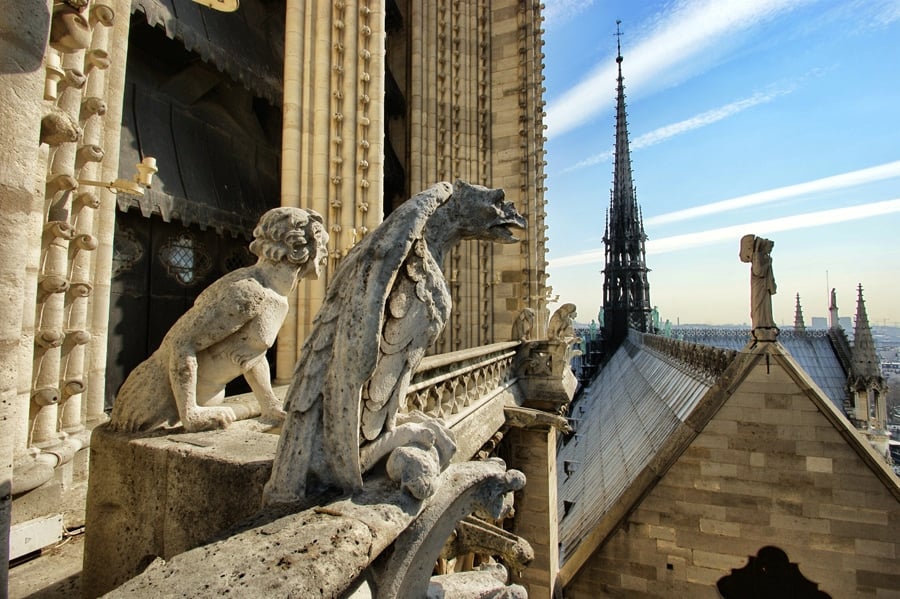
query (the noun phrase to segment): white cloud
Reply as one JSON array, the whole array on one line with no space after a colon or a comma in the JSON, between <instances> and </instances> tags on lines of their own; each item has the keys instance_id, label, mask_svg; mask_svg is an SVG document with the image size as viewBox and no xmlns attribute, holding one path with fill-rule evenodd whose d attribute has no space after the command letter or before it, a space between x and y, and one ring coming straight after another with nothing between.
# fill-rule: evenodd
<instances>
[{"instance_id":1,"label":"white cloud","mask_svg":"<svg viewBox=\"0 0 900 599\"><path fill-rule=\"evenodd\" d=\"M814 227L900 212L900 198L878 202L821 211L737 225L715 229L651 240L647 242L647 254L656 254L709 245L725 241L732 241L736 244L740 237L748 233L762 235L791 230Z\"/></svg>"},{"instance_id":2,"label":"white cloud","mask_svg":"<svg viewBox=\"0 0 900 599\"><path fill-rule=\"evenodd\" d=\"M900 177L900 160L889 163L793 185L763 191L686 209L655 216L645 219L645 226L657 225L681 221L699 217L777 201L808 194L819 193L856 186L876 181Z\"/></svg>"},{"instance_id":3,"label":"white cloud","mask_svg":"<svg viewBox=\"0 0 900 599\"><path fill-rule=\"evenodd\" d=\"M668 14L663 16L650 34L628 51L628 68L630 85L635 86L661 76L676 66L695 59L700 53L714 52L717 42L728 36L768 21L779 15L814 0L681 0ZM616 69L610 59L550 105L546 119L548 136L560 135L582 124L598 113L609 109L615 98L609 93L610 83L616 76Z\"/></svg>"},{"instance_id":4,"label":"white cloud","mask_svg":"<svg viewBox=\"0 0 900 599\"><path fill-rule=\"evenodd\" d=\"M544 0L545 7L542 12L545 20L545 25L547 29L552 28L568 21L586 10L593 4L593 0Z\"/></svg>"},{"instance_id":5,"label":"white cloud","mask_svg":"<svg viewBox=\"0 0 900 599\"><path fill-rule=\"evenodd\" d=\"M759 92L750 97L739 100L720 107L709 110L688 119L664 126L637 137L629 145L631 150L639 149L655 145L675 136L715 123L757 105L768 102L788 91L784 90L776 90L764 93ZM608 150L585 159L561 171L564 173L595 165L610 160L614 155L614 150Z\"/></svg>"},{"instance_id":6,"label":"white cloud","mask_svg":"<svg viewBox=\"0 0 900 599\"><path fill-rule=\"evenodd\" d=\"M646 245L647 254L658 254L715 244L727 241L737 243L741 236L748 233L763 235L785 231L821 226L900 212L900 198L884 201L747 223L732 226L649 240ZM588 264L602 264L604 260L604 249L599 249L553 259L549 261L549 269Z\"/></svg>"}]
</instances>

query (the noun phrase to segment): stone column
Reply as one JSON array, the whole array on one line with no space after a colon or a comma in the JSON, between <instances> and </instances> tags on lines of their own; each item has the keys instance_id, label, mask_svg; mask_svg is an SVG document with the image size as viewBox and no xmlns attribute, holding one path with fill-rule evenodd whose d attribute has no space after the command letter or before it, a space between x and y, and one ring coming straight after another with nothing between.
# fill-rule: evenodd
<instances>
[{"instance_id":1,"label":"stone column","mask_svg":"<svg viewBox=\"0 0 900 599\"><path fill-rule=\"evenodd\" d=\"M330 276L352 244L380 223L383 182L382 164L384 128L383 117L385 35L384 28L385 12L383 0L359 0L355 2L334 2L330 0L287 0L285 38L281 205L312 208L324 216L330 237L328 266L319 280L305 279L298 284L296 294L289 299L291 309L278 336L276 382L289 382L301 347L311 328L312 322L322 303Z\"/></svg>"},{"instance_id":2,"label":"stone column","mask_svg":"<svg viewBox=\"0 0 900 599\"><path fill-rule=\"evenodd\" d=\"M550 599L553 595L553 587L559 568L558 547L557 482L556 459L557 431L553 424L546 422L535 422L524 428L512 428L507 435L512 463L508 466L524 472L527 482L525 488L516 495L515 533L528 541L534 549L536 559L523 571L521 579L514 581L527 587L529 599Z\"/></svg>"},{"instance_id":3,"label":"stone column","mask_svg":"<svg viewBox=\"0 0 900 599\"><path fill-rule=\"evenodd\" d=\"M304 25L307 2L303 0L286 0L284 52L282 153L281 176L281 206L299 206L300 184L300 131L302 86ZM276 381L285 382L290 379L299 349L297 337L298 303L298 294L294 293L289 296L289 311L277 339L276 351L277 359Z\"/></svg>"},{"instance_id":4,"label":"stone column","mask_svg":"<svg viewBox=\"0 0 900 599\"><path fill-rule=\"evenodd\" d=\"M98 245L94 252L93 275L93 290L89 307L89 317L91 337L88 353L86 401L85 417L87 426L91 428L106 420L105 407L105 373L106 369L111 277L116 207L116 195L107 189L97 188L95 192L99 196L100 204L94 215L94 230ZM117 17L107 35L106 49L113 59L105 72L105 88L106 114L103 120L102 145L107 152L101 166L99 180L112 181L118 177L120 143L130 19L131 0L116 0L110 3Z\"/></svg>"},{"instance_id":5,"label":"stone column","mask_svg":"<svg viewBox=\"0 0 900 599\"><path fill-rule=\"evenodd\" d=\"M22 314L25 280L25 257L30 242L41 233L30 229L31 214L41 208L42 199L35 189L44 76L42 61L48 37L51 2L47 0L4 3L4 17L0 21L0 130L3 136L0 145L0 273L0 296L5 307L0 313L0 597L6 597L8 585L8 560L13 452L18 373L19 344L22 328Z\"/></svg>"}]
</instances>

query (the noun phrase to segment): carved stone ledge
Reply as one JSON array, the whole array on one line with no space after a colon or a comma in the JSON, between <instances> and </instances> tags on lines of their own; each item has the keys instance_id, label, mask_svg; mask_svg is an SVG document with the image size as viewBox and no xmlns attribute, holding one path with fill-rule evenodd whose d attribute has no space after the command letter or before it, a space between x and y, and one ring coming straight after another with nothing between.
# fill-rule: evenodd
<instances>
[{"instance_id":1,"label":"carved stone ledge","mask_svg":"<svg viewBox=\"0 0 900 599\"><path fill-rule=\"evenodd\" d=\"M516 358L516 370L519 384L524 394L526 407L558 414L564 414L575 393L577 382L569 364L570 352L569 345L566 341L556 340L542 340L523 343Z\"/></svg>"},{"instance_id":2,"label":"carved stone ledge","mask_svg":"<svg viewBox=\"0 0 900 599\"><path fill-rule=\"evenodd\" d=\"M412 380L407 393L407 411L418 410L434 417L449 418L498 389L512 382L514 378L513 365L517 342L504 342L481 347L442 354L423 359Z\"/></svg>"},{"instance_id":3,"label":"carved stone ledge","mask_svg":"<svg viewBox=\"0 0 900 599\"><path fill-rule=\"evenodd\" d=\"M640 340L645 346L658 353L673 360L692 374L706 380L712 381L720 376L737 355L736 351L723 349L661 336L648 334L639 334Z\"/></svg>"},{"instance_id":4,"label":"carved stone ledge","mask_svg":"<svg viewBox=\"0 0 900 599\"><path fill-rule=\"evenodd\" d=\"M542 429L556 428L560 433L567 434L573 432L566 418L558 415L539 410L512 406L507 406L504 411L508 425L515 428Z\"/></svg>"}]
</instances>

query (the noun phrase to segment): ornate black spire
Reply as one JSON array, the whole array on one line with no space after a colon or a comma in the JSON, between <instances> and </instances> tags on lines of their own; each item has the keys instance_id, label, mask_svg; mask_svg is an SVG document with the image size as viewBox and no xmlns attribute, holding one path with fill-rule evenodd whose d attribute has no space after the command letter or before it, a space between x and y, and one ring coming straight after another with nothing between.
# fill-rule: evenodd
<instances>
[{"instance_id":1,"label":"ornate black spire","mask_svg":"<svg viewBox=\"0 0 900 599\"><path fill-rule=\"evenodd\" d=\"M646 333L652 328L650 299L645 254L645 244L647 237L644 232L642 217L633 183L627 124L621 49L619 39L621 34L617 20L617 53L618 74L614 177L604 239L605 249L604 288L604 329L607 355L611 355L625 337L630 327Z\"/></svg>"}]
</instances>

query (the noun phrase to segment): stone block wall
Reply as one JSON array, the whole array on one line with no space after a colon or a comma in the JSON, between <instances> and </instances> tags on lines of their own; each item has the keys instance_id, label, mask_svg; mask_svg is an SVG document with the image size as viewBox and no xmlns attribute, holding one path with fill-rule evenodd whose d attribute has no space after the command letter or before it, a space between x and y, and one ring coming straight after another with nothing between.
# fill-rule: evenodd
<instances>
[{"instance_id":1,"label":"stone block wall","mask_svg":"<svg viewBox=\"0 0 900 599\"><path fill-rule=\"evenodd\" d=\"M717 580L744 566L762 547L771 545L782 549L803 575L832 597L900 597L900 498L896 476L876 464L864 441L855 447L846 438L857 434L848 427L835 427L836 412L810 398L814 392L788 373L781 361L761 361L617 531L593 554L565 590L565 597L669 597L718 598Z\"/></svg>"}]
</instances>

